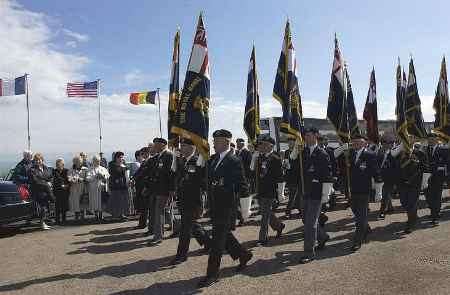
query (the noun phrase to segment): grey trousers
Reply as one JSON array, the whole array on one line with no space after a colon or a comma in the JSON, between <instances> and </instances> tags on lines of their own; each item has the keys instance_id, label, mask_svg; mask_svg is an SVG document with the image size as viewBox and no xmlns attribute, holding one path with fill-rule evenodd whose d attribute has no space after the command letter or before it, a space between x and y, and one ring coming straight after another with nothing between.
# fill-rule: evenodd
<instances>
[{"instance_id":1,"label":"grey trousers","mask_svg":"<svg viewBox=\"0 0 450 295\"><path fill-rule=\"evenodd\" d=\"M368 212L369 194L352 194L351 203L351 208L354 215L356 230L352 241L356 244L361 244L366 235L368 227Z\"/></svg>"},{"instance_id":2,"label":"grey trousers","mask_svg":"<svg viewBox=\"0 0 450 295\"><path fill-rule=\"evenodd\" d=\"M269 198L259 198L258 200L260 208L260 211L262 216L260 229L259 234L259 241L267 241L268 237L268 229L269 225L273 230L277 231L281 230L283 225L282 224L272 211L273 199Z\"/></svg>"},{"instance_id":3,"label":"grey trousers","mask_svg":"<svg viewBox=\"0 0 450 295\"><path fill-rule=\"evenodd\" d=\"M169 197L170 196L166 196L159 195L155 196L152 208L153 222L153 228L154 240L162 240L164 236L165 214L165 209L167 201Z\"/></svg>"},{"instance_id":4,"label":"grey trousers","mask_svg":"<svg viewBox=\"0 0 450 295\"><path fill-rule=\"evenodd\" d=\"M306 255L311 256L315 255L314 247L317 240L319 242L327 240L329 237L325 231L323 227L318 224L318 220L321 212L321 200L319 200L308 198L304 198L303 202L304 208L304 215L303 219L304 225L304 251Z\"/></svg>"}]
</instances>

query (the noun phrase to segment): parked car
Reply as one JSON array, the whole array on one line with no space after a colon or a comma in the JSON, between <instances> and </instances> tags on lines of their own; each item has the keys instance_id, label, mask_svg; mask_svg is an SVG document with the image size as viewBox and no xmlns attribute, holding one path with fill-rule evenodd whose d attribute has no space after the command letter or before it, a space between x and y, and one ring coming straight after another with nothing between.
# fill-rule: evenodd
<instances>
[{"instance_id":1,"label":"parked car","mask_svg":"<svg viewBox=\"0 0 450 295\"><path fill-rule=\"evenodd\" d=\"M30 193L26 185L17 185L11 181L1 180L0 183L0 225L12 223L25 220L31 220L33 217L33 209L32 204L30 200Z\"/></svg>"}]
</instances>

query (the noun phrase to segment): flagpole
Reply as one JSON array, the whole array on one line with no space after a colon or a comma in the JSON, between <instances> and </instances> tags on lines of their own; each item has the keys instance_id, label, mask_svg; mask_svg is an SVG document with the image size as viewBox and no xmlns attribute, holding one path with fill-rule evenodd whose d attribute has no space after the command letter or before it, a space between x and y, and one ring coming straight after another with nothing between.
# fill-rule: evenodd
<instances>
[{"instance_id":1,"label":"flagpole","mask_svg":"<svg viewBox=\"0 0 450 295\"><path fill-rule=\"evenodd\" d=\"M345 157L345 161L347 176L347 185L349 204L350 204L352 197L351 190L350 169L350 165L351 165L349 157L349 152L348 150L344 152ZM346 65L344 61L343 80L344 88L344 92L345 104L347 104L347 84ZM347 118L346 118L348 134L348 144L350 144L350 138L351 140L350 132L348 124L348 111L347 114ZM346 106L347 108L348 110L348 106Z\"/></svg>"},{"instance_id":2,"label":"flagpole","mask_svg":"<svg viewBox=\"0 0 450 295\"><path fill-rule=\"evenodd\" d=\"M27 116L27 138L28 150L31 150L31 144L30 127L30 113L29 96L28 79L28 75L29 74L25 73L26 92L26 98Z\"/></svg>"},{"instance_id":3,"label":"flagpole","mask_svg":"<svg viewBox=\"0 0 450 295\"><path fill-rule=\"evenodd\" d=\"M101 155L102 151L102 133L101 114L101 105L100 86L100 79L98 79L97 82L97 90L98 108L98 115L99 133L99 152Z\"/></svg>"},{"instance_id":4,"label":"flagpole","mask_svg":"<svg viewBox=\"0 0 450 295\"><path fill-rule=\"evenodd\" d=\"M160 137L162 137L162 131L161 114L161 107L160 96L159 91L160 93L160 88L157 88L158 103L159 119L159 125L160 133Z\"/></svg>"}]
</instances>

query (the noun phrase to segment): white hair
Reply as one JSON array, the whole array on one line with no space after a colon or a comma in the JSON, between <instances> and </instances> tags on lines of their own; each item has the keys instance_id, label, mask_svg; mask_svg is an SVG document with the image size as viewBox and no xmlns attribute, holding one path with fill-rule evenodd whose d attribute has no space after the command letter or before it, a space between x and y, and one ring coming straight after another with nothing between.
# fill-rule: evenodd
<instances>
[{"instance_id":1,"label":"white hair","mask_svg":"<svg viewBox=\"0 0 450 295\"><path fill-rule=\"evenodd\" d=\"M33 154L31 150L24 150L23 153L23 157L28 156L32 156Z\"/></svg>"}]
</instances>

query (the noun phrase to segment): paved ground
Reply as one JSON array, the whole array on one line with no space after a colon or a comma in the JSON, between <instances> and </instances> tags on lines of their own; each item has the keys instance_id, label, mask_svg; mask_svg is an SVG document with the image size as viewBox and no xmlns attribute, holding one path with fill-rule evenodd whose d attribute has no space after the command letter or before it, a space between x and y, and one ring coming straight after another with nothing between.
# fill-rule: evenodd
<instances>
[{"instance_id":1,"label":"paved ground","mask_svg":"<svg viewBox=\"0 0 450 295\"><path fill-rule=\"evenodd\" d=\"M3 231L3 236L0 240L0 293L23 294L205 294L409 294L450 294L450 198L443 205L443 219L439 227L431 227L428 220L422 216L429 214L428 210L420 209L420 229L408 236L400 234L405 216L397 206L397 213L387 216L386 221L375 221L375 210L379 204L372 204L371 225L374 230L370 243L365 245L358 253L351 253L349 240L353 226L349 209L330 212L327 228L333 239L315 262L299 266L298 261L302 254L302 223L298 220L288 220L286 233L281 240L271 240L268 247L254 247L257 236L257 223L252 219L248 226L237 228L238 239L253 250L254 258L243 274L234 274L235 263L228 257L223 257L221 282L206 290L197 290L195 286L206 270L207 256L202 255L194 239L191 245L191 254L187 262L176 267L166 267L176 250L177 239L167 239L161 246L152 248L145 245L147 238L142 237L142 231L134 230L135 222L61 227L45 232L27 229L23 230L9 229Z\"/></svg>"}]
</instances>

